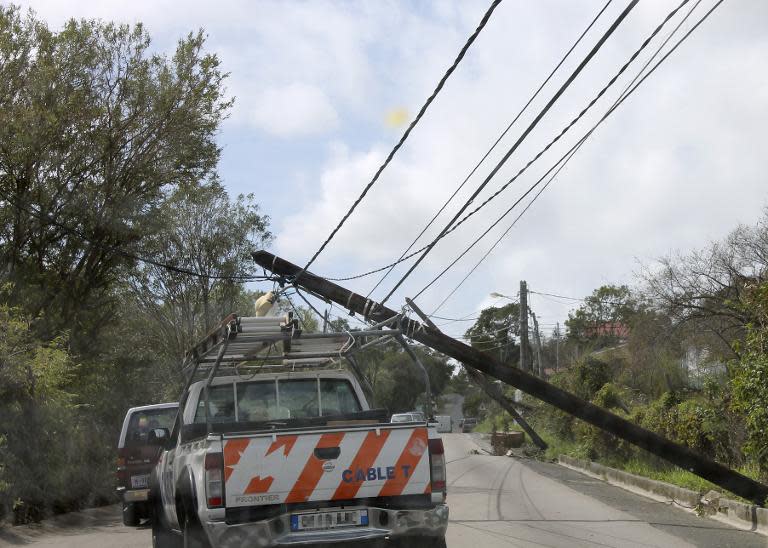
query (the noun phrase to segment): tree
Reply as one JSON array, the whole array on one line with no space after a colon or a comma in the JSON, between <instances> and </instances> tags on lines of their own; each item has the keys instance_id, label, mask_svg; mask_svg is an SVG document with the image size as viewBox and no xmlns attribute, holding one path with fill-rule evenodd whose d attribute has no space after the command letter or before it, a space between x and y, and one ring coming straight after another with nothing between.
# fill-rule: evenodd
<instances>
[{"instance_id":1,"label":"tree","mask_svg":"<svg viewBox=\"0 0 768 548\"><path fill-rule=\"evenodd\" d=\"M734 374L731 384L733 391L733 409L745 417L748 439L743 451L750 456L757 465L763 482L768 479L768 412L768 345L768 281L747 289L744 296L745 305L749 310L749 314L755 318L754 322L747 326L747 334L740 360L734 365Z\"/></svg>"},{"instance_id":2,"label":"tree","mask_svg":"<svg viewBox=\"0 0 768 548\"><path fill-rule=\"evenodd\" d=\"M671 255L658 260L657 264L645 268L642 275L647 286L646 290L656 306L670 316L676 324L685 324L689 333L696 336L698 345L706 347L714 357L730 358L738 357L733 341L743 341L747 333L746 326L756 321L754 307L744 305L744 300L752 287L768 281L768 209L766 209L761 220L753 226L741 226L734 230L721 242L714 242L705 248L684 254Z\"/></svg>"},{"instance_id":3,"label":"tree","mask_svg":"<svg viewBox=\"0 0 768 548\"><path fill-rule=\"evenodd\" d=\"M584 303L577 309L570 313L565 323L568 330L568 338L581 344L588 343L598 348L614 345L621 339L626 338L632 315L639 309L639 304L627 286L606 285L595 289L592 294L584 299Z\"/></svg>"},{"instance_id":4,"label":"tree","mask_svg":"<svg viewBox=\"0 0 768 548\"><path fill-rule=\"evenodd\" d=\"M424 404L426 391L422 372L401 347L393 345L386 347L373 347L365 351L359 358L363 373L368 379L373 387L376 404L393 412L409 411L414 409L418 403ZM413 350L418 356L427 371L433 398L439 396L448 385L453 368L445 357L425 347L414 345Z\"/></svg>"},{"instance_id":5,"label":"tree","mask_svg":"<svg viewBox=\"0 0 768 548\"><path fill-rule=\"evenodd\" d=\"M170 357L180 360L186 351L229 313L252 315L253 295L245 291L241 280L256 273L256 267L251 257L252 251L267 244L272 237L268 229L268 217L261 215L252 195L240 196L234 201L230 200L225 190L216 184L177 188L161 206L157 230L142 241L143 252L183 272L178 272L153 264L138 265L131 281L134 294L144 312L145 319L166 343L157 342L167 349ZM197 271L200 276L192 276L182 271Z\"/></svg>"},{"instance_id":6,"label":"tree","mask_svg":"<svg viewBox=\"0 0 768 548\"><path fill-rule=\"evenodd\" d=\"M490 307L481 311L480 315L471 328L466 331L465 336L473 347L483 351L497 353L501 362L516 364L519 360L519 346L516 342L515 334L519 334L519 304L511 303L501 307Z\"/></svg>"},{"instance_id":7,"label":"tree","mask_svg":"<svg viewBox=\"0 0 768 548\"><path fill-rule=\"evenodd\" d=\"M38 319L38 331L51 338L63 327L90 333L99 327L116 302L110 288L133 262L130 254L135 252L144 236L155 231L158 212L167 194L214 178L220 151L216 143L217 131L232 102L224 97L222 73L216 55L204 53L204 33L190 34L180 41L172 58L149 52L150 40L140 23L132 27L97 21L69 21L60 32L53 32L32 14L22 15L18 8L0 6L0 257L6 279L15 282L13 300Z\"/></svg>"}]
</instances>

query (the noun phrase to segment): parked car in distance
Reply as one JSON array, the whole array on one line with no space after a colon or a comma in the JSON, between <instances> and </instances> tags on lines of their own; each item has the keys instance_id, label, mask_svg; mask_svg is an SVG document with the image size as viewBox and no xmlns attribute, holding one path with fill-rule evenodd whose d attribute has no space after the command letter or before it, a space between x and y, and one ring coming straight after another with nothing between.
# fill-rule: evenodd
<instances>
[{"instance_id":1,"label":"parked car in distance","mask_svg":"<svg viewBox=\"0 0 768 548\"><path fill-rule=\"evenodd\" d=\"M477 418L464 418L461 422L461 433L468 433L473 431L477 424Z\"/></svg>"},{"instance_id":2,"label":"parked car in distance","mask_svg":"<svg viewBox=\"0 0 768 548\"><path fill-rule=\"evenodd\" d=\"M453 425L452 421L452 417L448 415L436 415L435 418L436 425L436 429L438 433L448 433L452 432Z\"/></svg>"},{"instance_id":3,"label":"parked car in distance","mask_svg":"<svg viewBox=\"0 0 768 548\"><path fill-rule=\"evenodd\" d=\"M421 422L425 422L426 418L424 413L420 411L410 411L409 414L413 416L416 421Z\"/></svg>"},{"instance_id":4,"label":"parked car in distance","mask_svg":"<svg viewBox=\"0 0 768 548\"><path fill-rule=\"evenodd\" d=\"M174 402L142 406L129 409L124 419L118 443L117 474L117 492L122 502L123 523L127 526L138 526L141 519L150 518L149 491L149 480L151 472L158 460L161 449L150 434L155 428L171 429L177 413L178 404Z\"/></svg>"},{"instance_id":5,"label":"parked car in distance","mask_svg":"<svg viewBox=\"0 0 768 548\"><path fill-rule=\"evenodd\" d=\"M417 422L417 420L412 413L398 413L392 415L390 421L392 423L400 423Z\"/></svg>"}]
</instances>

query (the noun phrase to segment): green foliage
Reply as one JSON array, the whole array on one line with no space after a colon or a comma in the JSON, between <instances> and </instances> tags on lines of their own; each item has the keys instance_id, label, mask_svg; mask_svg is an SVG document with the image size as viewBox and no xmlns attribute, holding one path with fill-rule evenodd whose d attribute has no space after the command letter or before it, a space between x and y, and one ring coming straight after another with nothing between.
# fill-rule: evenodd
<instances>
[{"instance_id":1,"label":"green foliage","mask_svg":"<svg viewBox=\"0 0 768 548\"><path fill-rule=\"evenodd\" d=\"M114 500L115 443L127 407L177 399L180 387L179 364L188 346L227 313L251 314L255 295L238 282L221 278L254 274L250 251L269 242L268 221L250 195L231 199L217 181L218 131L232 103L224 95L224 78L215 55L205 53L203 31L183 37L170 57L150 52L150 39L141 25L129 26L94 21L69 21L60 32L51 31L40 20L13 7L0 6L0 223L0 359L0 514L12 512L19 522L89 504ZM201 278L137 263L135 255L148 256L176 267L203 273Z\"/></svg>"},{"instance_id":2,"label":"green foliage","mask_svg":"<svg viewBox=\"0 0 768 548\"><path fill-rule=\"evenodd\" d=\"M627 286L606 285L594 290L592 294L584 299L584 304L570 314L565 323L568 330L568 338L579 343L585 344L589 343L595 348L602 348L616 344L622 337L622 330L629 325L632 317L639 309L640 305Z\"/></svg>"},{"instance_id":3,"label":"green foliage","mask_svg":"<svg viewBox=\"0 0 768 548\"><path fill-rule=\"evenodd\" d=\"M99 439L98 425L84 420L79 411L76 396L69 391L80 367L73 362L66 349L66 340L60 338L50 342L40 341L30 328L31 323L19 310L0 304L0 422L2 429L0 436L0 517L12 512L15 522L24 522L42 517L48 509L68 510L82 501L93 501L110 496L110 470L112 462Z\"/></svg>"},{"instance_id":4,"label":"green foliage","mask_svg":"<svg viewBox=\"0 0 768 548\"><path fill-rule=\"evenodd\" d=\"M490 352L499 357L501 362L516 364L519 360L520 350L514 335L519 334L519 304L511 303L501 307L490 307L482 310L479 317L470 329L466 331L465 335L472 346L480 350Z\"/></svg>"},{"instance_id":5,"label":"green foliage","mask_svg":"<svg viewBox=\"0 0 768 548\"><path fill-rule=\"evenodd\" d=\"M94 20L69 21L60 32L53 32L31 14L23 16L17 8L0 6L0 157L0 185L5 195L0 208L0 259L9 280L15 282L12 302L23 306L37 321L36 328L44 338L52 338L63 329L72 329L71 345L82 352L80 333L91 333L103 325L101 313L118 305L110 289L132 263L125 254L137 252L144 236L155 231L158 211L168 192L214 178L220 150L216 142L218 129L231 104L223 95L224 76L215 55L205 54L202 31L181 39L172 58L149 52L150 40L142 26L115 25Z\"/></svg>"},{"instance_id":6,"label":"green foliage","mask_svg":"<svg viewBox=\"0 0 768 548\"><path fill-rule=\"evenodd\" d=\"M681 363L685 332L679 326L675 326L669 316L656 310L646 309L635 314L631 321L631 332L628 340L626 368L623 372L621 379L625 384L639 390L653 398L657 398L667 391L680 389L686 384Z\"/></svg>"},{"instance_id":7,"label":"green foliage","mask_svg":"<svg viewBox=\"0 0 768 548\"><path fill-rule=\"evenodd\" d=\"M373 348L365 352L358 359L363 373L373 386L375 405L388 409L392 413L410 411L425 404L425 386L423 374L401 347L393 345L388 348ZM444 356L424 347L414 346L412 348L426 369L429 376L433 400L442 394L448 385L452 371L452 367Z\"/></svg>"},{"instance_id":8,"label":"green foliage","mask_svg":"<svg viewBox=\"0 0 768 548\"><path fill-rule=\"evenodd\" d=\"M752 458L758 467L761 479L768 480L768 283L764 283L752 289L746 303L758 321L748 326L748 333L739 362L735 366L735 370L731 385L733 392L733 409L745 417L748 438L744 448L745 453Z\"/></svg>"}]
</instances>

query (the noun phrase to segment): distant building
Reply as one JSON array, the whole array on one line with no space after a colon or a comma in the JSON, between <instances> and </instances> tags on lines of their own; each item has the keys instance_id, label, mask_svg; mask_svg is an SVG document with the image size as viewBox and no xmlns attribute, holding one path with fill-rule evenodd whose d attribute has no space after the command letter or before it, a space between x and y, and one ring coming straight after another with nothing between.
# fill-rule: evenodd
<instances>
[{"instance_id":1,"label":"distant building","mask_svg":"<svg viewBox=\"0 0 768 548\"><path fill-rule=\"evenodd\" d=\"M625 340L629 337L630 331L629 327L625 324L620 322L605 322L596 326L584 328L584 336L588 338L607 337L613 337L621 341Z\"/></svg>"}]
</instances>

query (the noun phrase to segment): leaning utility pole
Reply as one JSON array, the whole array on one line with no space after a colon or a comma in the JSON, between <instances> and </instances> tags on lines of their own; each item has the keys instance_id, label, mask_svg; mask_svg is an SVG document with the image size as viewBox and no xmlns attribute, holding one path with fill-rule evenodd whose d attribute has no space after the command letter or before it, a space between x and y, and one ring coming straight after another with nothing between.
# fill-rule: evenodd
<instances>
[{"instance_id":1,"label":"leaning utility pole","mask_svg":"<svg viewBox=\"0 0 768 548\"><path fill-rule=\"evenodd\" d=\"M508 399L498 387L487 379L478 371L471 367L465 367L465 370L470 378L490 397L496 401L502 408L506 410L515 421L531 438L534 443L542 450L546 450L548 446L546 443L523 418ZM406 302L428 327L437 332L442 333L436 325L431 320L411 299L405 298ZM503 359L499 360L503 363Z\"/></svg>"},{"instance_id":2,"label":"leaning utility pole","mask_svg":"<svg viewBox=\"0 0 768 548\"><path fill-rule=\"evenodd\" d=\"M521 371L530 372L528 365L530 360L528 358L528 318L527 295L527 284L523 279L520 283L519 310L520 349L519 362L519 367Z\"/></svg>"},{"instance_id":3,"label":"leaning utility pole","mask_svg":"<svg viewBox=\"0 0 768 548\"><path fill-rule=\"evenodd\" d=\"M361 314L365 320L376 323L382 327L395 326L406 336L457 360L470 367L515 387L571 415L608 432L742 497L762 506L768 497L768 486L758 482L726 467L680 444L671 441L524 371L504 366L499 360L418 322L407 318L387 307L304 270L300 267L265 251L257 251L252 256L258 265L274 273L284 284L289 283L300 273L302 274L295 284L327 301L332 301L354 313Z\"/></svg>"}]
</instances>

